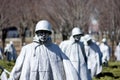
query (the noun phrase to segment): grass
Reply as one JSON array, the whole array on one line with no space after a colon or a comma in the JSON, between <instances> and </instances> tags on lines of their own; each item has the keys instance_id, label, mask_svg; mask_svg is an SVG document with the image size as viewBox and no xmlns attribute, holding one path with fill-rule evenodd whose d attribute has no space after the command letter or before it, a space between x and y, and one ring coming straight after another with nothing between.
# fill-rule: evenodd
<instances>
[{"instance_id":1,"label":"grass","mask_svg":"<svg viewBox=\"0 0 120 80\"><path fill-rule=\"evenodd\" d=\"M99 78L95 78L94 76L93 80L120 80L120 62L109 62L108 65L109 63L108 67L103 67L102 73L101 73Z\"/></svg>"},{"instance_id":2,"label":"grass","mask_svg":"<svg viewBox=\"0 0 120 80\"><path fill-rule=\"evenodd\" d=\"M5 60L0 60L0 66L1 66L10 72L12 69L14 65L14 62L13 61L9 62ZM0 70L0 74L2 72L1 68Z\"/></svg>"},{"instance_id":3,"label":"grass","mask_svg":"<svg viewBox=\"0 0 120 80\"><path fill-rule=\"evenodd\" d=\"M100 78L95 78L94 76L93 80L120 80L120 62L109 62L108 65L108 67L103 67L103 70L99 77ZM3 66L6 70L11 71L14 65L14 62L13 61L9 62L5 60L0 60L0 66ZM1 73L1 69L0 71Z\"/></svg>"}]
</instances>

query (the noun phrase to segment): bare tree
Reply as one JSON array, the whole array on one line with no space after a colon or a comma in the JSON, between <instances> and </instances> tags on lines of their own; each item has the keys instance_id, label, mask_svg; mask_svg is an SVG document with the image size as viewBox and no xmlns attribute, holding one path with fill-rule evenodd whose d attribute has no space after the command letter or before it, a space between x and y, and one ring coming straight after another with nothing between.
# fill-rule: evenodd
<instances>
[{"instance_id":1,"label":"bare tree","mask_svg":"<svg viewBox=\"0 0 120 80\"><path fill-rule=\"evenodd\" d=\"M102 34L105 32L107 32L108 33L104 33L109 35L109 37L115 33L117 36L116 35L114 39L117 39L114 41L118 41L120 36L119 35L120 31L119 27L120 23L119 19L120 7L119 0L113 0L109 1L107 0L103 1L97 0L34 0L3 0L5 1L0 0L0 22L1 28L4 28L8 26L17 26L23 41L24 43L24 30L26 27L30 27L30 29L32 32L33 35L34 33L34 27L37 21L38 21L41 19L48 19L53 25L53 29L56 33L60 33L61 32L63 36L63 39L67 39L68 36L70 36L70 31L71 31L73 27L78 26L83 29L86 34L89 28L89 24L92 16L93 17L99 22L99 28ZM110 32L114 31L113 32L113 33Z\"/></svg>"}]
</instances>

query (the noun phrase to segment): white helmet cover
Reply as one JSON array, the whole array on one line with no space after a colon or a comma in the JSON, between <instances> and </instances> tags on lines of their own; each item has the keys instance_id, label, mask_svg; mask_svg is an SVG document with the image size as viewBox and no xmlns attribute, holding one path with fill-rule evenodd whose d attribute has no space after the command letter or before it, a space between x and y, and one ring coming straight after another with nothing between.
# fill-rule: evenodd
<instances>
[{"instance_id":1,"label":"white helmet cover","mask_svg":"<svg viewBox=\"0 0 120 80\"><path fill-rule=\"evenodd\" d=\"M84 33L79 29L81 28L76 27L72 29L72 36L82 34Z\"/></svg>"},{"instance_id":2,"label":"white helmet cover","mask_svg":"<svg viewBox=\"0 0 120 80\"><path fill-rule=\"evenodd\" d=\"M36 25L35 32L39 31L40 30L50 31L48 32L52 33L52 31L51 27L52 27L50 23L51 22L49 22L46 20L43 20L39 21Z\"/></svg>"}]
</instances>

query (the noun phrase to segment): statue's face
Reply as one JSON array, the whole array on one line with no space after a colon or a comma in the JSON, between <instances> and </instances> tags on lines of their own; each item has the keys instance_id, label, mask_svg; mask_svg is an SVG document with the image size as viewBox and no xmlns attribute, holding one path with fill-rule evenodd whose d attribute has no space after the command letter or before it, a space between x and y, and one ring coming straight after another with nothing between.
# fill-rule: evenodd
<instances>
[{"instance_id":1,"label":"statue's face","mask_svg":"<svg viewBox=\"0 0 120 80\"><path fill-rule=\"evenodd\" d=\"M47 40L49 37L50 33L49 32L44 30L39 30L41 31L37 31L36 33L38 37L39 41L43 42L47 41Z\"/></svg>"},{"instance_id":2,"label":"statue's face","mask_svg":"<svg viewBox=\"0 0 120 80\"><path fill-rule=\"evenodd\" d=\"M81 35L75 35L73 36L75 40L76 41L80 41Z\"/></svg>"}]
</instances>

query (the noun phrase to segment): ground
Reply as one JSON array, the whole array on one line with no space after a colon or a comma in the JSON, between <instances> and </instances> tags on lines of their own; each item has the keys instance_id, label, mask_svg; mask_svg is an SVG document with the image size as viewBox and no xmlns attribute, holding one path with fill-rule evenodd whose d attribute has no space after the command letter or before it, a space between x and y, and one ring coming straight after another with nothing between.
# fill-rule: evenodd
<instances>
[{"instance_id":1,"label":"ground","mask_svg":"<svg viewBox=\"0 0 120 80\"><path fill-rule=\"evenodd\" d=\"M107 67L103 66L103 70L101 74L98 76L93 78L93 80L120 80L120 62L116 62L118 61L114 62L116 61L111 61L109 62ZM12 69L14 65L14 62L13 61L9 62L5 60L0 60L0 66L4 67L4 68L10 72ZM1 69L0 72L1 74Z\"/></svg>"}]
</instances>

